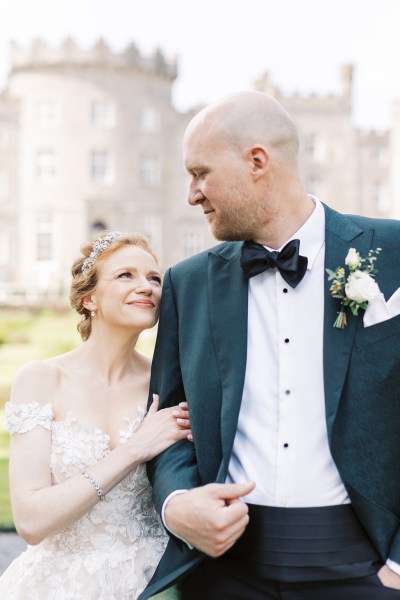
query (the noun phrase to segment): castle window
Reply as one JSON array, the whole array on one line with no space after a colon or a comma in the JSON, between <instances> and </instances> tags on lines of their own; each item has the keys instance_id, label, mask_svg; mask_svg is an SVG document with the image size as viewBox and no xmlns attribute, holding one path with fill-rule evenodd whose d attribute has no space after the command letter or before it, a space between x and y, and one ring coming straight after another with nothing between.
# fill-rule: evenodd
<instances>
[{"instance_id":1,"label":"castle window","mask_svg":"<svg viewBox=\"0 0 400 600\"><path fill-rule=\"evenodd\" d=\"M9 234L6 228L7 227L4 227L0 228L0 265L3 266L7 265L7 264L9 260Z\"/></svg>"},{"instance_id":2,"label":"castle window","mask_svg":"<svg viewBox=\"0 0 400 600\"><path fill-rule=\"evenodd\" d=\"M95 236L101 232L108 229L108 228L105 223L106 222L100 221L96 221L91 225L90 229L92 237L93 236Z\"/></svg>"},{"instance_id":3,"label":"castle window","mask_svg":"<svg viewBox=\"0 0 400 600\"><path fill-rule=\"evenodd\" d=\"M376 146L371 148L371 157L376 163L380 165L384 165L387 161L387 155L386 148L385 148L381 146Z\"/></svg>"},{"instance_id":4,"label":"castle window","mask_svg":"<svg viewBox=\"0 0 400 600\"><path fill-rule=\"evenodd\" d=\"M184 248L184 257L186 258L191 256L199 252L200 252L202 244L202 237L200 233L194 231L190 231L185 233L183 238Z\"/></svg>"},{"instance_id":5,"label":"castle window","mask_svg":"<svg viewBox=\"0 0 400 600\"><path fill-rule=\"evenodd\" d=\"M157 158L153 156L142 156L140 160L140 180L142 184L147 187L157 187L160 183L160 171L159 162Z\"/></svg>"},{"instance_id":6,"label":"castle window","mask_svg":"<svg viewBox=\"0 0 400 600\"><path fill-rule=\"evenodd\" d=\"M0 148L5 148L9 145L10 137L10 133L8 128L4 127L0 127Z\"/></svg>"},{"instance_id":7,"label":"castle window","mask_svg":"<svg viewBox=\"0 0 400 600\"><path fill-rule=\"evenodd\" d=\"M51 182L55 180L56 172L56 162L55 153L50 150L42 150L37 152L36 157L36 173L38 178L42 183L46 183Z\"/></svg>"},{"instance_id":8,"label":"castle window","mask_svg":"<svg viewBox=\"0 0 400 600\"><path fill-rule=\"evenodd\" d=\"M92 124L98 127L107 128L112 128L115 124L115 110L114 106L110 103L103 101L96 101L91 102L91 120Z\"/></svg>"},{"instance_id":9,"label":"castle window","mask_svg":"<svg viewBox=\"0 0 400 600\"><path fill-rule=\"evenodd\" d=\"M376 181L373 185L372 192L372 196L373 206L377 209L380 214L384 215L388 214L390 207L386 188L384 184L380 181Z\"/></svg>"},{"instance_id":10,"label":"castle window","mask_svg":"<svg viewBox=\"0 0 400 600\"><path fill-rule=\"evenodd\" d=\"M5 199L8 197L9 193L9 180L8 173L5 169L1 168L0 169L0 201Z\"/></svg>"},{"instance_id":11,"label":"castle window","mask_svg":"<svg viewBox=\"0 0 400 600\"><path fill-rule=\"evenodd\" d=\"M50 127L55 124L56 117L55 102L47 100L44 100L37 103L37 117L38 123L40 127Z\"/></svg>"},{"instance_id":12,"label":"castle window","mask_svg":"<svg viewBox=\"0 0 400 600\"><path fill-rule=\"evenodd\" d=\"M140 224L140 230L147 238L151 246L158 249L160 248L161 236L161 225L159 216L150 215L146 215L141 218Z\"/></svg>"},{"instance_id":13,"label":"castle window","mask_svg":"<svg viewBox=\"0 0 400 600\"><path fill-rule=\"evenodd\" d=\"M140 121L141 129L146 132L156 132L160 130L160 124L161 120L160 111L153 108L154 107L147 106L142 108L140 115Z\"/></svg>"},{"instance_id":14,"label":"castle window","mask_svg":"<svg viewBox=\"0 0 400 600\"><path fill-rule=\"evenodd\" d=\"M326 152L325 142L323 138L313 133L305 134L304 141L304 150L306 158L315 161L313 162L321 163L325 160Z\"/></svg>"},{"instance_id":15,"label":"castle window","mask_svg":"<svg viewBox=\"0 0 400 600\"><path fill-rule=\"evenodd\" d=\"M48 213L41 213L38 217L37 221L36 240L36 254L38 262L50 261L53 260L54 248L54 224L52 215Z\"/></svg>"},{"instance_id":16,"label":"castle window","mask_svg":"<svg viewBox=\"0 0 400 600\"><path fill-rule=\"evenodd\" d=\"M91 156L90 158L91 162L90 166L91 180L97 183L110 184L114 181L114 176L111 158L107 151L100 151L96 150L91 152Z\"/></svg>"}]
</instances>

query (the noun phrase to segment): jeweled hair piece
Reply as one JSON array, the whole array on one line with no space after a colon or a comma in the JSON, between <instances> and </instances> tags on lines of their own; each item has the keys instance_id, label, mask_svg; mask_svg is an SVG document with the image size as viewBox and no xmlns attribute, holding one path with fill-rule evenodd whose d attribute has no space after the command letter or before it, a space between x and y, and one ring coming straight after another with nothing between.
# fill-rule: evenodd
<instances>
[{"instance_id":1,"label":"jeweled hair piece","mask_svg":"<svg viewBox=\"0 0 400 600\"><path fill-rule=\"evenodd\" d=\"M82 267L82 273L85 274L91 269L94 263L97 258L106 248L110 246L113 241L118 237L124 234L118 231L114 231L107 234L99 238L95 241L93 245L93 249L89 256L84 260Z\"/></svg>"}]
</instances>

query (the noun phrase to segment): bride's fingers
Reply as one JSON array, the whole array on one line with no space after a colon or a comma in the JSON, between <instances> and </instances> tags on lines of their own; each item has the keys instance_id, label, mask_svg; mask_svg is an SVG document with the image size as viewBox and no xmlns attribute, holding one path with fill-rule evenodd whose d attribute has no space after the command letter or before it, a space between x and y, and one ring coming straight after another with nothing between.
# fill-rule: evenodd
<instances>
[{"instance_id":1,"label":"bride's fingers","mask_svg":"<svg viewBox=\"0 0 400 600\"><path fill-rule=\"evenodd\" d=\"M182 428L190 428L190 421L189 419L181 418L177 417L179 418L176 418L176 423Z\"/></svg>"},{"instance_id":2,"label":"bride's fingers","mask_svg":"<svg viewBox=\"0 0 400 600\"><path fill-rule=\"evenodd\" d=\"M175 418L176 422L180 427L185 428L190 428L190 419L188 411L181 408L178 409L174 408L171 413L174 418Z\"/></svg>"},{"instance_id":3,"label":"bride's fingers","mask_svg":"<svg viewBox=\"0 0 400 600\"><path fill-rule=\"evenodd\" d=\"M159 398L158 394L153 394L152 397L153 397L153 401L149 408L149 411L147 412L157 412L158 410L159 402Z\"/></svg>"},{"instance_id":4,"label":"bride's fingers","mask_svg":"<svg viewBox=\"0 0 400 600\"><path fill-rule=\"evenodd\" d=\"M189 420L190 418L189 412L188 409L180 405L176 407L172 407L172 415L176 418L183 418Z\"/></svg>"}]
</instances>

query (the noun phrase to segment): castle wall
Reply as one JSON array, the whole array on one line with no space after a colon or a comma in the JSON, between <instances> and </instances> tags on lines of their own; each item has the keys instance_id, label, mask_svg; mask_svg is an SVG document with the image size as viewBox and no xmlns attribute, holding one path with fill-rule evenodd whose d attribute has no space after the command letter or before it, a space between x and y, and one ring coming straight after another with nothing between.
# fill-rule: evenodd
<instances>
[{"instance_id":1,"label":"castle wall","mask_svg":"<svg viewBox=\"0 0 400 600\"><path fill-rule=\"evenodd\" d=\"M67 295L70 266L81 244L102 228L145 233L154 247L164 268L215 243L201 211L187 205L188 177L183 170L181 143L186 125L196 111L178 114L171 101L171 89L177 74L176 64L165 60L159 49L149 57L142 56L133 44L121 53L112 52L102 40L91 49L80 49L72 40L67 40L58 48L50 48L38 40L26 49L13 45L11 70L5 92L0 98L0 302L22 296L33 301L42 294ZM255 84L256 89L272 94L286 107L298 127L300 139L300 171L307 191L313 193L338 210L375 216L398 216L400 212L400 108L395 109L392 132L360 132L352 125L352 66L344 65L341 70L340 88L337 94L328 96L285 94L264 75Z\"/></svg>"}]
</instances>

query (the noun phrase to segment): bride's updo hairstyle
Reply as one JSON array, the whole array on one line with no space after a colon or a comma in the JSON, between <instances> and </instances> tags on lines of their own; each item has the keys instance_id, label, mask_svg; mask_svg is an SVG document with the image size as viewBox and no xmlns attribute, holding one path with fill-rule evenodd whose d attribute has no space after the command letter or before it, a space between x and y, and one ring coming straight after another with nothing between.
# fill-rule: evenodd
<instances>
[{"instance_id":1,"label":"bride's updo hairstyle","mask_svg":"<svg viewBox=\"0 0 400 600\"><path fill-rule=\"evenodd\" d=\"M100 268L104 261L112 254L125 246L131 245L140 247L151 255L158 264L158 261L146 237L142 235L117 232L103 231L97 235L92 241L82 246L81 251L82 255L74 261L71 269L72 275L72 280L70 292L70 300L71 306L83 317L77 326L77 328L84 342L90 337L91 331L91 316L90 311L83 306L84 299L94 293L98 284Z\"/></svg>"}]
</instances>

